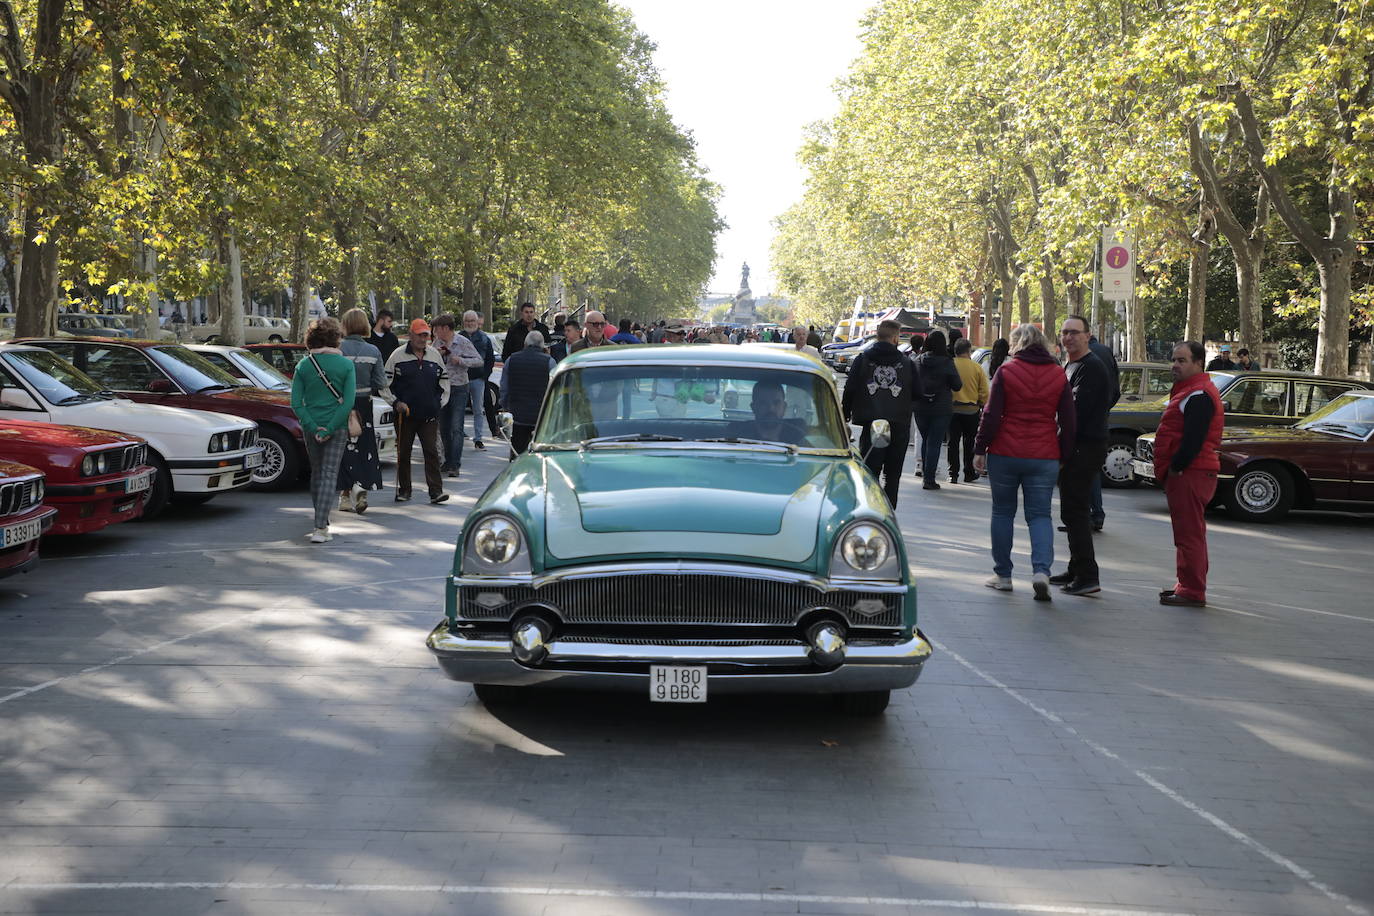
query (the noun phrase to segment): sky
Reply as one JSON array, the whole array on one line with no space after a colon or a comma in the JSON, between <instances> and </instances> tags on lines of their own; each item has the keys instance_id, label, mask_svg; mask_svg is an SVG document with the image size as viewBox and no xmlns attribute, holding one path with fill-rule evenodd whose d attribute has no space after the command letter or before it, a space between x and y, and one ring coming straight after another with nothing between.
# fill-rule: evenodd
<instances>
[{"instance_id":1,"label":"sky","mask_svg":"<svg viewBox=\"0 0 1374 916\"><path fill-rule=\"evenodd\" d=\"M654 58L667 86L667 102L676 122L695 137L700 163L723 191L719 209L728 226L717 238L718 257L709 291L732 293L738 288L742 262L749 262L750 285L756 296L775 291L769 261L773 220L801 197L804 175L795 158L806 124L831 117L839 105L832 87L860 52L859 22L875 0L822 0L816 3L798 3L793 0L615 0L632 13L639 29L658 45Z\"/></svg>"}]
</instances>

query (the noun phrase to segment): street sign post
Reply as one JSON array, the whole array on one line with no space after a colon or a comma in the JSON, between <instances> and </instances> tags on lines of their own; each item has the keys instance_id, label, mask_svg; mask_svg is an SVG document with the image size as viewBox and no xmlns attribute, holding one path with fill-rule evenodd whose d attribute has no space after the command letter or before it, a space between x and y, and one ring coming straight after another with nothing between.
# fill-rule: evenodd
<instances>
[{"instance_id":1,"label":"street sign post","mask_svg":"<svg viewBox=\"0 0 1374 916\"><path fill-rule=\"evenodd\" d=\"M1129 232L1121 228L1108 226L1104 228L1101 244L1101 293L1103 300L1123 302L1131 299L1134 293L1134 250L1133 241Z\"/></svg>"}]
</instances>

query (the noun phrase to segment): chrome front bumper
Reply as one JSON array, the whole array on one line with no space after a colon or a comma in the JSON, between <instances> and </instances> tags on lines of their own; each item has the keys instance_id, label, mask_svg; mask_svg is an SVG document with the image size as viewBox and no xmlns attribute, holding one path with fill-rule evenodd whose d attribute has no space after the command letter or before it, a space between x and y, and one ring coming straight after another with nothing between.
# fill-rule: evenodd
<instances>
[{"instance_id":1,"label":"chrome front bumper","mask_svg":"<svg viewBox=\"0 0 1374 916\"><path fill-rule=\"evenodd\" d=\"M538 666L527 666L514 660L511 638L472 638L451 630L446 619L431 632L426 643L447 676L458 681L481 684L612 690L648 691L649 664L708 665L711 693L832 693L898 689L912 686L933 649L919 631L910 639L894 643L858 643L847 646L844 663L830 671L815 667L809 656L809 647L800 642L774 644L751 640L724 641L717 643L553 640L547 656Z\"/></svg>"}]
</instances>

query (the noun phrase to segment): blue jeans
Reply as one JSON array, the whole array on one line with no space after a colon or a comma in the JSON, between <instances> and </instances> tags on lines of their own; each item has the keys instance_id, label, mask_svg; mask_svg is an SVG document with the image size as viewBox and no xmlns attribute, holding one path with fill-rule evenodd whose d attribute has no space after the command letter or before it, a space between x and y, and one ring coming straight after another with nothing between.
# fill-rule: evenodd
<instances>
[{"instance_id":1,"label":"blue jeans","mask_svg":"<svg viewBox=\"0 0 1374 916\"><path fill-rule=\"evenodd\" d=\"M486 379L469 380L468 389L468 401L472 406L474 419L473 428L473 437L475 443L483 441L482 428L486 423L485 410L485 392L487 381Z\"/></svg>"},{"instance_id":2,"label":"blue jeans","mask_svg":"<svg viewBox=\"0 0 1374 916\"><path fill-rule=\"evenodd\" d=\"M450 397L440 414L440 436L443 453L443 461L442 470L456 470L460 468L464 443L463 424L469 389L467 385L462 386L450 386Z\"/></svg>"},{"instance_id":3,"label":"blue jeans","mask_svg":"<svg viewBox=\"0 0 1374 916\"><path fill-rule=\"evenodd\" d=\"M937 481L940 457L943 451L946 434L951 421L951 414L928 414L917 411L915 415L915 421L921 435L920 450L922 471L927 482Z\"/></svg>"},{"instance_id":4,"label":"blue jeans","mask_svg":"<svg viewBox=\"0 0 1374 916\"><path fill-rule=\"evenodd\" d=\"M1013 538L1013 526L1019 491L1024 494L1024 515L1030 533L1032 572L1050 574L1054 559L1054 528L1051 518L1051 503L1059 471L1059 462L1053 459L1032 459L988 454L987 465L992 496L991 547L995 575L1009 578L1013 568L1011 557Z\"/></svg>"}]
</instances>

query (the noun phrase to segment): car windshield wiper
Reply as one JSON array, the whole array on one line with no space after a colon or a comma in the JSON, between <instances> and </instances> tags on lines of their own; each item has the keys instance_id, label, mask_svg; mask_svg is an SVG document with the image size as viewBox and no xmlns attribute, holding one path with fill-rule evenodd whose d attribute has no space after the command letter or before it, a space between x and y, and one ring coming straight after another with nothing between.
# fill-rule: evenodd
<instances>
[{"instance_id":1,"label":"car windshield wiper","mask_svg":"<svg viewBox=\"0 0 1374 916\"><path fill-rule=\"evenodd\" d=\"M769 446L784 449L790 454L796 453L798 447L793 444L779 441L742 437L717 437L698 440L702 442L713 443L740 444Z\"/></svg>"},{"instance_id":2,"label":"car windshield wiper","mask_svg":"<svg viewBox=\"0 0 1374 916\"><path fill-rule=\"evenodd\" d=\"M89 400L101 399L101 395L88 393L77 393L61 399L56 402L59 406Z\"/></svg>"},{"instance_id":3,"label":"car windshield wiper","mask_svg":"<svg viewBox=\"0 0 1374 916\"><path fill-rule=\"evenodd\" d=\"M1351 426L1344 423L1332 421L1319 421L1310 424L1306 424L1304 428L1325 431L1341 433L1358 438L1364 438L1361 434Z\"/></svg>"},{"instance_id":4,"label":"car windshield wiper","mask_svg":"<svg viewBox=\"0 0 1374 916\"><path fill-rule=\"evenodd\" d=\"M194 393L198 394L214 390L232 390L237 387L243 387L241 386L229 385L217 383L198 388Z\"/></svg>"},{"instance_id":5,"label":"car windshield wiper","mask_svg":"<svg viewBox=\"0 0 1374 916\"><path fill-rule=\"evenodd\" d=\"M633 442L678 442L683 441L681 437L654 433L632 433L591 438L582 441L579 447L584 448L602 444Z\"/></svg>"}]
</instances>

